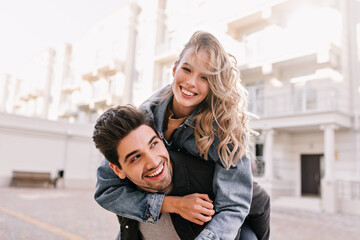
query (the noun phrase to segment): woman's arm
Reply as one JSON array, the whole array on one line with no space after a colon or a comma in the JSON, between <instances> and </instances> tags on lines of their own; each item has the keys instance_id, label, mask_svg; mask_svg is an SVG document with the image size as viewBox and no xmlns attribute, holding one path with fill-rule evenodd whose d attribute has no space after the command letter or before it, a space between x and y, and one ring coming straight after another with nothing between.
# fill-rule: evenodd
<instances>
[{"instance_id":1,"label":"woman's arm","mask_svg":"<svg viewBox=\"0 0 360 240\"><path fill-rule=\"evenodd\" d=\"M231 240L235 239L239 229L243 223L245 218L249 212L252 195L252 178L249 160L245 156L235 165L237 166L226 170L218 161L216 165L213 181L213 188L215 196L214 204L215 210L215 214L204 230L200 233L196 239L227 239Z\"/></svg>"},{"instance_id":2,"label":"woman's arm","mask_svg":"<svg viewBox=\"0 0 360 240\"><path fill-rule=\"evenodd\" d=\"M188 220L201 225L205 222L211 221L211 217L214 213L212 202L206 194L193 194L180 197L168 196L164 196L164 194L148 193L140 190L131 182L127 179L120 179L113 171L110 167L108 162L104 159L101 163L97 171L97 183L94 197L98 204L107 210L121 216L129 218L142 222L156 223L159 219L160 212L165 212L176 213Z\"/></svg>"},{"instance_id":3,"label":"woman's arm","mask_svg":"<svg viewBox=\"0 0 360 240\"><path fill-rule=\"evenodd\" d=\"M163 203L164 195L155 193L148 193L141 191L131 182L127 179L120 179L113 171L110 167L108 162L104 159L103 159L97 171L97 183L94 197L97 203L104 208L116 214L142 222L156 223L158 221L162 204Z\"/></svg>"},{"instance_id":4,"label":"woman's arm","mask_svg":"<svg viewBox=\"0 0 360 240\"><path fill-rule=\"evenodd\" d=\"M161 212L177 213L183 218L196 224L201 225L211 220L214 213L212 201L207 194L194 193L180 197L178 196L165 196L162 207Z\"/></svg>"}]
</instances>

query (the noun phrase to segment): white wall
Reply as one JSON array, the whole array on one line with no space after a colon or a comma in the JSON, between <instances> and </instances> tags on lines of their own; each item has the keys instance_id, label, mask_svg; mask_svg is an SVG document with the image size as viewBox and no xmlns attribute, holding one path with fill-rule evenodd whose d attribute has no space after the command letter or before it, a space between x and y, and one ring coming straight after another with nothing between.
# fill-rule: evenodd
<instances>
[{"instance_id":1,"label":"white wall","mask_svg":"<svg viewBox=\"0 0 360 240\"><path fill-rule=\"evenodd\" d=\"M79 187L86 187L93 188L96 180L96 169L101 159L101 155L95 148L91 138L93 129L93 124L70 124L20 116L0 113L0 186L7 186L10 182L13 170L36 171L40 171L51 172L54 178L60 168L65 170L64 186L72 188Z\"/></svg>"},{"instance_id":2,"label":"white wall","mask_svg":"<svg viewBox=\"0 0 360 240\"><path fill-rule=\"evenodd\" d=\"M274 167L274 174L277 181L285 181L288 186L293 186L295 191L295 196L301 196L301 154L324 154L323 136L323 132L319 130L320 131L292 133L277 132L275 135ZM335 151L334 174L336 180L354 180L356 176L356 163L354 159L356 149L355 146L356 137L353 131L347 130L335 130Z\"/></svg>"},{"instance_id":3,"label":"white wall","mask_svg":"<svg viewBox=\"0 0 360 240\"><path fill-rule=\"evenodd\" d=\"M291 134L284 132L279 131L275 131L274 138L274 150L273 154L274 170L274 177L275 181L282 184L278 184L279 190L282 194L291 195L295 195L295 187L298 171L297 165L291 157L291 153L292 143L291 145L292 138Z\"/></svg>"}]
</instances>

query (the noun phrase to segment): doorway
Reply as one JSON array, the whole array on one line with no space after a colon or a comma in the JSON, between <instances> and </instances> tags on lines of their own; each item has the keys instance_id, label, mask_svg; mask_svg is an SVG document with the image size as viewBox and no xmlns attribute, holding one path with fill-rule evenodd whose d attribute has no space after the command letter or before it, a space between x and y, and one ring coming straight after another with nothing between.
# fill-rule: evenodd
<instances>
[{"instance_id":1,"label":"doorway","mask_svg":"<svg viewBox=\"0 0 360 240\"><path fill-rule=\"evenodd\" d=\"M323 155L321 154L314 154L312 155L301 155L301 193L303 196L306 195L319 196L321 191L320 190L321 171L320 170L320 160Z\"/></svg>"}]
</instances>

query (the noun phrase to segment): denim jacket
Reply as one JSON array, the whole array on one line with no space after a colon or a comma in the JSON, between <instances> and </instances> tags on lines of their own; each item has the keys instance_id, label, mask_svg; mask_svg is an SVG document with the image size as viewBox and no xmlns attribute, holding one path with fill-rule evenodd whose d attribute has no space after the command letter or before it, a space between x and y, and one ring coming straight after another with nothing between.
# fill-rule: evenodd
<instances>
[{"instance_id":1,"label":"denim jacket","mask_svg":"<svg viewBox=\"0 0 360 240\"><path fill-rule=\"evenodd\" d=\"M244 221L249 212L252 195L252 179L249 160L245 156L240 159L235 166L227 170L222 166L217 151L219 140L215 139L209 150L208 159L216 162L213 183L213 190L215 195L214 204L214 209L216 213L209 223L196 239L235 239L239 229ZM112 170L104 159L100 165L97 172L97 182L95 194L95 200L104 208L119 215L139 221L155 223L158 221L164 195L155 193L144 193L134 188L125 180L120 179ZM160 102L160 97L171 86L167 86L153 95L149 100L144 103L141 107L149 112L154 119L156 127L168 148L175 151L185 151L195 156L201 156L196 146L196 140L194 134L194 124L192 120L198 110L194 111L176 131L171 142L166 141L163 135L163 122L167 106L172 99L172 96Z\"/></svg>"}]
</instances>

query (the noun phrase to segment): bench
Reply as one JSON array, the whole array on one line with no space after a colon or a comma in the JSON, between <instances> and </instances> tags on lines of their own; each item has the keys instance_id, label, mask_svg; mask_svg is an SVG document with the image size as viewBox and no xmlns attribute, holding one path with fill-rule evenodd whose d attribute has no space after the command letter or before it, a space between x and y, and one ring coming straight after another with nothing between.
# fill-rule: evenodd
<instances>
[{"instance_id":1,"label":"bench","mask_svg":"<svg viewBox=\"0 0 360 240\"><path fill-rule=\"evenodd\" d=\"M20 171L13 171L12 179L10 185L10 186L15 187L47 187L52 186L57 187L54 183L54 179L51 178L51 176L50 172L40 172Z\"/></svg>"}]
</instances>

